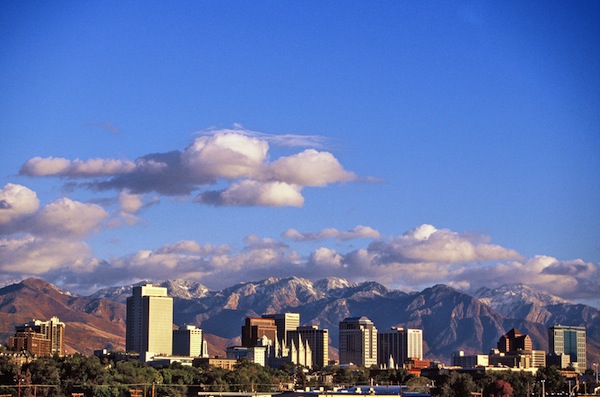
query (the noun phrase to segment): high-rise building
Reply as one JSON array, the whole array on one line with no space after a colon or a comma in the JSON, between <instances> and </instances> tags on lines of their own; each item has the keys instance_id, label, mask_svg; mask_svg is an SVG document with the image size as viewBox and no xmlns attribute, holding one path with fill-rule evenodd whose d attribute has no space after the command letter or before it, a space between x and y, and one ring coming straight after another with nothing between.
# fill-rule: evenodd
<instances>
[{"instance_id":1,"label":"high-rise building","mask_svg":"<svg viewBox=\"0 0 600 397\"><path fill-rule=\"evenodd\" d=\"M45 335L39 333L30 328L27 329L21 329L16 331L15 335L8 338L8 348L13 351L26 352L37 357L47 356L51 355L51 341L45 337Z\"/></svg>"},{"instance_id":2,"label":"high-rise building","mask_svg":"<svg viewBox=\"0 0 600 397\"><path fill-rule=\"evenodd\" d=\"M300 325L300 313L278 313L276 314L266 314L262 315L262 318L266 318L273 319L277 328L277 342L281 345L287 345L287 332L296 330Z\"/></svg>"},{"instance_id":3,"label":"high-rise building","mask_svg":"<svg viewBox=\"0 0 600 397\"><path fill-rule=\"evenodd\" d=\"M377 329L371 320L364 316L362 317L355 317L347 318L339 323L339 358L341 364L347 364L351 363L368 367L377 364Z\"/></svg>"},{"instance_id":4,"label":"high-rise building","mask_svg":"<svg viewBox=\"0 0 600 397\"><path fill-rule=\"evenodd\" d=\"M377 337L377 360L380 367L390 368L390 366L402 368L408 359L414 359L423 360L423 335L421 329L408 329L392 327L390 330L378 332Z\"/></svg>"},{"instance_id":5,"label":"high-rise building","mask_svg":"<svg viewBox=\"0 0 600 397\"><path fill-rule=\"evenodd\" d=\"M531 338L527 335L520 332L513 327L509 332L501 336L499 340L497 345L500 352L504 353L508 353L515 352L519 350L526 351L531 351L533 347Z\"/></svg>"},{"instance_id":6,"label":"high-rise building","mask_svg":"<svg viewBox=\"0 0 600 397\"><path fill-rule=\"evenodd\" d=\"M252 347L262 345L265 336L272 344L277 344L277 328L275 324L275 320L271 318L252 318L248 317L245 321L245 325L242 326L241 337L242 346L247 347Z\"/></svg>"},{"instance_id":7,"label":"high-rise building","mask_svg":"<svg viewBox=\"0 0 600 397\"><path fill-rule=\"evenodd\" d=\"M126 351L140 353L140 360L146 361L147 357L155 354L166 355L172 355L173 329L173 298L167 295L167 289L149 284L134 287L132 295L127 298L126 343Z\"/></svg>"},{"instance_id":8,"label":"high-rise building","mask_svg":"<svg viewBox=\"0 0 600 397\"><path fill-rule=\"evenodd\" d=\"M525 369L534 368L545 365L545 351L537 350L533 350L533 341L527 334L523 334L513 327L510 331L500 337L497 345L497 349L490 350L489 359L490 366L500 366Z\"/></svg>"},{"instance_id":9,"label":"high-rise building","mask_svg":"<svg viewBox=\"0 0 600 397\"><path fill-rule=\"evenodd\" d=\"M295 330L287 332L288 346L293 343L296 346L301 346L303 340L309 345L312 355L312 362L309 366L316 369L321 369L328 364L329 358L328 354L329 342L328 329L321 330L316 326L300 326Z\"/></svg>"},{"instance_id":10,"label":"high-rise building","mask_svg":"<svg viewBox=\"0 0 600 397\"><path fill-rule=\"evenodd\" d=\"M64 353L63 344L65 324L60 321L58 317L54 316L48 321L34 320L23 325L15 327L17 333L29 332L32 331L35 333L39 334L44 338L50 341L50 350L49 355L59 354L61 357Z\"/></svg>"},{"instance_id":11,"label":"high-rise building","mask_svg":"<svg viewBox=\"0 0 600 397\"><path fill-rule=\"evenodd\" d=\"M549 349L549 354L566 354L570 355L570 363L578 372L582 373L585 371L587 363L586 360L586 331L585 327L577 326L572 326L554 325L548 329Z\"/></svg>"},{"instance_id":12,"label":"high-rise building","mask_svg":"<svg viewBox=\"0 0 600 397\"><path fill-rule=\"evenodd\" d=\"M193 325L186 325L178 327L180 328L173 331L173 355L180 356L203 357L208 357L206 350L206 344L203 338L202 330Z\"/></svg>"}]
</instances>

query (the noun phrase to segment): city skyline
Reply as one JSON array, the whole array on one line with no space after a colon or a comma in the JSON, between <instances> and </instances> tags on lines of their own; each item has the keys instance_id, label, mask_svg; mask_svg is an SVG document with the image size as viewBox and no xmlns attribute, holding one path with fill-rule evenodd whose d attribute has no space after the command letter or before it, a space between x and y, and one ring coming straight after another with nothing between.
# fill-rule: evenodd
<instances>
[{"instance_id":1,"label":"city skyline","mask_svg":"<svg viewBox=\"0 0 600 397\"><path fill-rule=\"evenodd\" d=\"M490 4L332 3L151 3L146 6L115 2L99 4L1 4L0 44L6 53L0 64L0 127L2 164L0 170L0 283L6 283L33 275L82 295L102 288L145 280L190 279L215 290L240 282L293 275L314 280L334 276L358 282L370 280L410 292L440 283L466 290L520 282L570 300L600 307L600 117L600 48L600 7L596 4Z\"/></svg>"}]
</instances>

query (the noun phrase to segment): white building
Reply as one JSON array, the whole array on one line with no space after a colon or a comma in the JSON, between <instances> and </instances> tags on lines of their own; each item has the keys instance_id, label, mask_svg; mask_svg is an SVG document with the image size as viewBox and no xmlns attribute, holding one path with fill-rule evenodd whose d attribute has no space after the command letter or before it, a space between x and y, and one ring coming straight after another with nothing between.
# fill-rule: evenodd
<instances>
[{"instance_id":1,"label":"white building","mask_svg":"<svg viewBox=\"0 0 600 397\"><path fill-rule=\"evenodd\" d=\"M193 325L183 325L185 326L180 326L178 330L173 330L173 355L180 356L203 357L208 357L208 353L206 347L206 343L203 338L203 334L202 330Z\"/></svg>"},{"instance_id":2,"label":"white building","mask_svg":"<svg viewBox=\"0 0 600 397\"><path fill-rule=\"evenodd\" d=\"M173 324L173 299L167 295L167 289L163 287L158 287L151 284L134 287L132 295L127 300L126 343L126 351L131 352L136 352L140 354L140 360L145 362L147 356L172 354L173 334L172 330Z\"/></svg>"},{"instance_id":3,"label":"white building","mask_svg":"<svg viewBox=\"0 0 600 397\"><path fill-rule=\"evenodd\" d=\"M244 358L254 363L264 366L266 365L267 347L265 346L254 346L250 347L236 346L232 346L226 348L226 355L228 359L238 359Z\"/></svg>"}]
</instances>

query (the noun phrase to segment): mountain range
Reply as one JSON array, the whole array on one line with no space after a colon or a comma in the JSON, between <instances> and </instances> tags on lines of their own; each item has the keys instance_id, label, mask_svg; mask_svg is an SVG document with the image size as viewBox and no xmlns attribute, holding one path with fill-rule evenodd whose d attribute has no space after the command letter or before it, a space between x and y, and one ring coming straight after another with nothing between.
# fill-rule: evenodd
<instances>
[{"instance_id":1,"label":"mountain range","mask_svg":"<svg viewBox=\"0 0 600 397\"><path fill-rule=\"evenodd\" d=\"M190 324L199 326L205 333L211 355L223 355L227 346L239 344L241 327L246 318L269 313L300 312L301 323L329 329L332 354L335 358L338 341L338 323L346 317L367 316L380 331L395 326L423 329L425 357L448 363L453 352L463 349L467 354L484 353L495 347L499 338L513 327L531 336L535 349L547 350L548 343L547 328L555 324L585 326L587 330L588 363L600 360L600 310L590 306L573 303L523 285L506 285L496 289L482 288L470 294L440 284L418 292L408 293L386 287L376 282L353 283L340 278L329 278L313 282L302 278L293 277L284 279L270 278L259 281L242 283L217 291L213 291L198 283L182 280L152 282L167 288L169 295L174 297L174 321L175 325ZM66 324L65 343L67 352L79 351L88 355L95 349L123 350L124 346L125 326L125 300L131 293L133 285L103 289L88 297L76 296L39 279L27 279L0 289L0 337L5 341L14 331L14 326L32 319L48 319L56 314Z\"/></svg>"}]
</instances>

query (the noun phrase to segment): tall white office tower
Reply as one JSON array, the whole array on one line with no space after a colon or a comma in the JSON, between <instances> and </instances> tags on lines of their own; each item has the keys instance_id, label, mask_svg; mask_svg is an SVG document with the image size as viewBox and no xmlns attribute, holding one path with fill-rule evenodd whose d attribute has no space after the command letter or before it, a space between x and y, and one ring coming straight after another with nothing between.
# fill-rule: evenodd
<instances>
[{"instance_id":1,"label":"tall white office tower","mask_svg":"<svg viewBox=\"0 0 600 397\"><path fill-rule=\"evenodd\" d=\"M127 298L126 346L127 352L136 352L140 354L140 360L145 361L154 355L172 355L173 327L173 299L167 295L167 289L163 287L158 287L151 284L146 285L134 287L132 296Z\"/></svg>"},{"instance_id":2,"label":"tall white office tower","mask_svg":"<svg viewBox=\"0 0 600 397\"><path fill-rule=\"evenodd\" d=\"M377 364L377 330L372 321L364 317L354 317L345 319L339 323L339 354L340 364L354 364L369 367Z\"/></svg>"}]
</instances>

